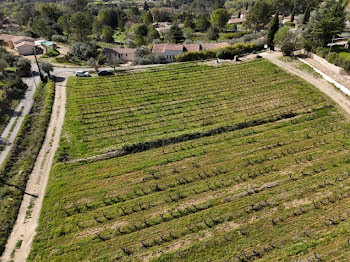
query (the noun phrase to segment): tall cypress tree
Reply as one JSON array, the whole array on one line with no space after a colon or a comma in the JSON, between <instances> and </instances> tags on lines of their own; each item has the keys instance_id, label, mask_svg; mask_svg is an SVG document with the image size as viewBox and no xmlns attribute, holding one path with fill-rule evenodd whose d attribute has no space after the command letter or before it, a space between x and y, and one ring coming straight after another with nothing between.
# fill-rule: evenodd
<instances>
[{"instance_id":1,"label":"tall cypress tree","mask_svg":"<svg viewBox=\"0 0 350 262\"><path fill-rule=\"evenodd\" d=\"M303 24L307 24L308 20L309 21L311 10L310 5L308 5L305 11L303 19Z\"/></svg>"},{"instance_id":2,"label":"tall cypress tree","mask_svg":"<svg viewBox=\"0 0 350 262\"><path fill-rule=\"evenodd\" d=\"M279 28L279 14L280 13L276 12L270 23L267 38L267 43L268 47L272 50L274 50L274 37Z\"/></svg>"},{"instance_id":3,"label":"tall cypress tree","mask_svg":"<svg viewBox=\"0 0 350 262\"><path fill-rule=\"evenodd\" d=\"M294 7L292 11L291 18L291 22L294 22L296 10L295 4Z\"/></svg>"}]
</instances>

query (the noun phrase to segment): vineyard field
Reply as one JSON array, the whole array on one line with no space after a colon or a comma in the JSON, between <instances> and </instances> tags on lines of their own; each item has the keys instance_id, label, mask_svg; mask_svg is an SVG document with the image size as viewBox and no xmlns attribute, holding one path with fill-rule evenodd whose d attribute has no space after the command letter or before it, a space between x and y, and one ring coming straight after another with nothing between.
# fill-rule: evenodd
<instances>
[{"instance_id":1,"label":"vineyard field","mask_svg":"<svg viewBox=\"0 0 350 262\"><path fill-rule=\"evenodd\" d=\"M263 121L286 114L302 112L306 109L317 108L322 104L322 98L298 79L287 74L271 63L262 60L238 65L221 66L217 68L204 65L188 64L171 66L166 69L157 69L131 74L124 74L101 81L97 78L87 79L71 78L68 85L68 113L66 121L64 141L68 142L74 146L67 146L69 158L89 156L113 150L120 150L131 145L161 140L172 139L200 132L205 132L226 126L232 126L246 122Z\"/></svg>"},{"instance_id":2,"label":"vineyard field","mask_svg":"<svg viewBox=\"0 0 350 262\"><path fill-rule=\"evenodd\" d=\"M107 78L69 79L67 114L59 152L51 172L38 229L28 261L277 261L347 261L350 256L350 125L347 118L330 99L298 77L288 74L266 60L262 59L239 64L215 67L192 63L170 66L138 72L126 73ZM111 151L121 152L111 157L86 161L70 161Z\"/></svg>"}]
</instances>

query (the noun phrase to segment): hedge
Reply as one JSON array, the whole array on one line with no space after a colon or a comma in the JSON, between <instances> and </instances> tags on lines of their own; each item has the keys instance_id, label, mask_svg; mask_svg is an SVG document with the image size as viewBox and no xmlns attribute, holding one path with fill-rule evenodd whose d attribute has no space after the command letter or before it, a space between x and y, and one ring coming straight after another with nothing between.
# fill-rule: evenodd
<instances>
[{"instance_id":1,"label":"hedge","mask_svg":"<svg viewBox=\"0 0 350 262\"><path fill-rule=\"evenodd\" d=\"M226 59L232 59L236 56L243 55L241 54L249 53L254 51L258 51L263 49L263 45L258 45L254 43L237 43L237 44L215 50L211 50L195 52L187 52L183 54L176 56L176 61L179 62L185 62L190 61L203 60L215 58Z\"/></svg>"}]
</instances>

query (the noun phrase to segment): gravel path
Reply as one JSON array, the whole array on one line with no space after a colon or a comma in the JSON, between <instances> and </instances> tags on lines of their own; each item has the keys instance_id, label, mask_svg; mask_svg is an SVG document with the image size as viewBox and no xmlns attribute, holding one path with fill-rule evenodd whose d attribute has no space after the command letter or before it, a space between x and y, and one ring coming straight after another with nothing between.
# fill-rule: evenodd
<instances>
[{"instance_id":1,"label":"gravel path","mask_svg":"<svg viewBox=\"0 0 350 262\"><path fill-rule=\"evenodd\" d=\"M9 238L4 252L1 258L1 261L10 261L10 260L22 262L26 260L29 254L38 223L43 200L54 156L59 144L60 135L64 120L65 112L66 94L66 90L65 86L68 75L66 74L63 82L56 82L56 88L55 99L50 121L45 140L39 154L32 172L27 183L26 192L37 196L24 195L16 222ZM16 251L15 256L11 259L11 252L16 248L16 243L22 239L21 247ZM26 217L27 210L31 210L31 214L30 217Z\"/></svg>"}]
</instances>

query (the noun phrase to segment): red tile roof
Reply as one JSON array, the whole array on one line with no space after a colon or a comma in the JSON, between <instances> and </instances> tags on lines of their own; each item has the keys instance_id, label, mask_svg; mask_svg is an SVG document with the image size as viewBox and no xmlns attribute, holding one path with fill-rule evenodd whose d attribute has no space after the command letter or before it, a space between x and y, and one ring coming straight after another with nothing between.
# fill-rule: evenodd
<instances>
[{"instance_id":1,"label":"red tile roof","mask_svg":"<svg viewBox=\"0 0 350 262\"><path fill-rule=\"evenodd\" d=\"M152 53L163 53L167 51L184 51L184 45L166 44L156 44L153 46Z\"/></svg>"},{"instance_id":2,"label":"red tile roof","mask_svg":"<svg viewBox=\"0 0 350 262\"><path fill-rule=\"evenodd\" d=\"M15 45L15 47L19 47L25 45L27 45L34 46L34 42L30 41L23 41Z\"/></svg>"},{"instance_id":3,"label":"red tile roof","mask_svg":"<svg viewBox=\"0 0 350 262\"><path fill-rule=\"evenodd\" d=\"M135 49L127 48L104 48L103 53L107 54L110 53L129 54L133 54L135 53Z\"/></svg>"},{"instance_id":4,"label":"red tile roof","mask_svg":"<svg viewBox=\"0 0 350 262\"><path fill-rule=\"evenodd\" d=\"M24 36L16 36L12 39L10 40L15 44L17 44L24 41L33 42L34 42L34 39L30 37Z\"/></svg>"},{"instance_id":5,"label":"red tile roof","mask_svg":"<svg viewBox=\"0 0 350 262\"><path fill-rule=\"evenodd\" d=\"M221 42L223 43L204 43L200 45L202 45L202 49L205 50L216 50L214 49L224 48L230 46L230 44L226 42Z\"/></svg>"},{"instance_id":6,"label":"red tile roof","mask_svg":"<svg viewBox=\"0 0 350 262\"><path fill-rule=\"evenodd\" d=\"M201 44L184 44L184 48L185 47L187 51L192 52L197 52L201 50L202 48Z\"/></svg>"},{"instance_id":7,"label":"red tile roof","mask_svg":"<svg viewBox=\"0 0 350 262\"><path fill-rule=\"evenodd\" d=\"M0 36L0 40L5 41L3 42L8 42L15 38L17 36L6 34L1 34Z\"/></svg>"}]
</instances>

